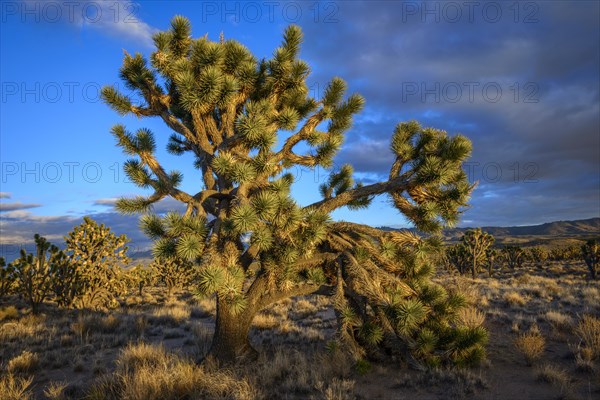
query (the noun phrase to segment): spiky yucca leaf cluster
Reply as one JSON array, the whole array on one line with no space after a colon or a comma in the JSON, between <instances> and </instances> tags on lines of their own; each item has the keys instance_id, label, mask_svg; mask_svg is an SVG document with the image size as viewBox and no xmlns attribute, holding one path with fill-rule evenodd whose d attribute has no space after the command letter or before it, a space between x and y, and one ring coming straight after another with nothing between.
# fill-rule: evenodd
<instances>
[{"instance_id":1,"label":"spiky yucca leaf cluster","mask_svg":"<svg viewBox=\"0 0 600 400\"><path fill-rule=\"evenodd\" d=\"M457 222L460 215L460 207L465 206L473 187L469 182L461 164L470 156L472 148L471 142L464 136L458 135L451 137L444 131L431 128L423 128L415 121L397 124L391 143L391 149L397 157L390 171L390 179L400 179L406 182L406 192L391 192L395 206L414 223L416 227L425 232L439 232L443 226L452 226Z\"/></svg>"},{"instance_id":2,"label":"spiky yucca leaf cluster","mask_svg":"<svg viewBox=\"0 0 600 400\"><path fill-rule=\"evenodd\" d=\"M434 270L431 263L432 250L441 246L437 238L423 239L410 232L386 233L359 227L346 223L337 223L336 233L331 233L323 245L330 251L341 251L342 257L337 266L337 277L334 301L340 323L339 339L358 359L383 351L398 352L415 364L434 366L449 363L462 366L480 361L485 355L484 345L487 339L487 332L480 326L467 326L456 318L458 312L469 304L457 289L448 289L431 281Z\"/></svg>"}]
</instances>

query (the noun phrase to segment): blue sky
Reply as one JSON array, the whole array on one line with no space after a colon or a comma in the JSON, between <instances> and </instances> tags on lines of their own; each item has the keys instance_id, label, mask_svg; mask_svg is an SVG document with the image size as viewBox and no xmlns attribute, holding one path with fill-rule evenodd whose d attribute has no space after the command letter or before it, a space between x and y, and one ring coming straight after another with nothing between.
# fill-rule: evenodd
<instances>
[{"instance_id":1,"label":"blue sky","mask_svg":"<svg viewBox=\"0 0 600 400\"><path fill-rule=\"evenodd\" d=\"M220 32L245 44L259 57L269 57L280 42L283 29L292 22L301 25L306 36L301 55L313 67L309 84L317 96L332 76L346 78L351 92L361 92L367 101L335 162L354 164L358 180L369 182L383 178L393 159L387 147L395 123L414 118L426 125L469 136L474 144L474 154L467 167L471 180L480 180L470 207L463 216L463 226L536 224L556 220L589 218L600 216L600 35L598 2L415 2L411 1L359 2L312 2L88 1L70 2L1 1L0 76L0 245L14 245L26 243L36 231L57 241L85 215L92 215L142 243L146 243L136 227L136 218L117 215L111 205L114 198L141 192L125 180L121 167L126 158L114 144L109 128L119 122L131 130L146 126L155 132L162 149L171 132L159 121L119 117L97 98L100 86L117 83L123 51L151 54L151 33L168 28L171 17L179 13L191 19L194 35L218 39ZM333 217L375 225L406 226L403 217L382 197L364 212L337 211ZM317 185L327 178L328 171L297 170L296 196L303 205L318 199ZM183 184L193 186L194 171L188 159L170 156L163 150L158 154L164 165L181 170L188 178ZM176 207L174 201L160 205L165 209Z\"/></svg>"}]
</instances>

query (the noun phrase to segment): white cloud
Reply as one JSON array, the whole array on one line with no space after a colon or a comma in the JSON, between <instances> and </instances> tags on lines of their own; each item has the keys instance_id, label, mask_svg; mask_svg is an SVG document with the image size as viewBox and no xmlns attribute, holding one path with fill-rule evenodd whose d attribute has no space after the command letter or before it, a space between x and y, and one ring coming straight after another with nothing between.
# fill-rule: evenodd
<instances>
[{"instance_id":1,"label":"white cloud","mask_svg":"<svg viewBox=\"0 0 600 400\"><path fill-rule=\"evenodd\" d=\"M37 0L22 0L22 13L35 14L36 20L48 23L65 23L79 28L96 30L104 34L137 42L149 48L153 45L152 36L157 30L136 16L139 12L140 4L132 1L124 0L85 0L77 2L49 2Z\"/></svg>"},{"instance_id":2,"label":"white cloud","mask_svg":"<svg viewBox=\"0 0 600 400\"><path fill-rule=\"evenodd\" d=\"M0 199L4 198L9 199L11 198L11 193L7 192L0 192Z\"/></svg>"}]
</instances>

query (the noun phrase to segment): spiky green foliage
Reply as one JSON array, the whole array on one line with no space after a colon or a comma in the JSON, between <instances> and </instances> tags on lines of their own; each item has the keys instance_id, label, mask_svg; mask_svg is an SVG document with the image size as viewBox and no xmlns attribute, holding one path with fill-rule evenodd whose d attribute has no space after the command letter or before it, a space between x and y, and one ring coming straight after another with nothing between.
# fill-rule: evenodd
<instances>
[{"instance_id":1,"label":"spiky green foliage","mask_svg":"<svg viewBox=\"0 0 600 400\"><path fill-rule=\"evenodd\" d=\"M598 271L600 267L600 244L595 240L588 240L581 248L582 257L587 265L590 272L590 277L593 279L597 279L598 275Z\"/></svg>"},{"instance_id":2,"label":"spiky green foliage","mask_svg":"<svg viewBox=\"0 0 600 400\"><path fill-rule=\"evenodd\" d=\"M487 262L488 249L494 244L494 237L478 228L473 230L468 230L461 239L462 245L466 251L471 270L472 276L474 279L476 275L480 270L480 268Z\"/></svg>"},{"instance_id":3,"label":"spiky green foliage","mask_svg":"<svg viewBox=\"0 0 600 400\"><path fill-rule=\"evenodd\" d=\"M501 251L502 258L503 260L509 268L513 269L517 268L521 268L526 260L527 253L519 246L504 246Z\"/></svg>"},{"instance_id":4,"label":"spiky green foliage","mask_svg":"<svg viewBox=\"0 0 600 400\"><path fill-rule=\"evenodd\" d=\"M545 264L549 257L549 253L546 249L542 247L536 246L537 247L532 247L528 249L528 257L538 268L542 268Z\"/></svg>"},{"instance_id":5,"label":"spiky green foliage","mask_svg":"<svg viewBox=\"0 0 600 400\"><path fill-rule=\"evenodd\" d=\"M320 98L311 98L306 81L311 68L298 57L303 34L297 25L286 28L282 44L269 59L258 60L241 44L232 40L210 41L208 37L192 38L190 21L180 16L173 18L170 30L154 35L156 49L147 61L143 56L126 54L120 72L125 84L140 99L138 103L109 87L103 88L103 98L116 112L144 117L160 117L172 132L166 150L175 155L192 154L203 181L198 193L188 193L181 188L182 174L168 171L159 163L153 133L143 129L134 134L117 124L111 132L129 159L124 170L135 184L152 192L147 196L119 200L116 207L124 213L143 212L142 229L155 240L154 257L194 264L194 282L201 293L217 295L217 321L212 351L217 358L233 360L252 352L246 336L255 313L282 298L319 291L327 292L338 284L338 267L344 280L356 268L349 255L382 261L372 265L372 273L362 276L364 287L372 288L375 275L391 281L390 291L400 290L404 279L420 279L419 287L428 287L432 264L407 263L405 275L397 276L401 269L386 271L379 251L397 254L396 244L383 241L379 247L360 239L364 233L359 225L341 225L330 222L329 213L344 206L355 210L367 206L376 195L391 195L395 207L424 232L437 233L444 226L455 223L472 189L461 166L471 152L471 143L463 135L450 136L444 131L421 127L416 121L397 125L391 145L395 158L387 180L367 185L355 181L349 164L334 172L321 188L322 200L302 207L289 194L295 179L285 169L295 166L330 168L356 113L361 110L365 101L357 94L347 95L345 81L334 77ZM400 330L407 339L426 323L412 314L422 306L420 315L441 315L453 307L447 305L430 312L428 300L419 298L416 287L414 297L398 299L398 310L405 308L405 327ZM349 313L341 323L345 330L359 329L369 346L376 346L385 320L371 314L371 325L363 326L362 315ZM187 205L185 213L155 214L151 205L169 196ZM359 290L364 300L381 305L384 299ZM416 236L411 245L420 257L427 251ZM386 318L398 328L401 311ZM351 248L360 241L363 250Z\"/></svg>"},{"instance_id":6,"label":"spiky green foliage","mask_svg":"<svg viewBox=\"0 0 600 400\"><path fill-rule=\"evenodd\" d=\"M10 262L7 266L5 259L2 257L0 257L0 299L10 294L13 290L16 278L14 274L14 266Z\"/></svg>"},{"instance_id":7,"label":"spiky green foliage","mask_svg":"<svg viewBox=\"0 0 600 400\"><path fill-rule=\"evenodd\" d=\"M35 233L34 238L36 249L36 255L31 253L27 254L25 250L21 249L19 258L15 260L11 263L17 283L17 292L26 299L34 313L38 312L39 307L47 298L52 288L52 270L59 264L66 262L64 253L41 236Z\"/></svg>"},{"instance_id":8,"label":"spiky green foliage","mask_svg":"<svg viewBox=\"0 0 600 400\"><path fill-rule=\"evenodd\" d=\"M65 237L66 247L70 263L75 266L78 275L78 290L73 303L76 307L87 308L107 308L116 304L116 296L122 292L125 287L125 282L123 278L121 269L129 263L129 259L126 254L128 238L124 235L117 236L107 227L103 224L99 224L89 217L84 217L84 222L76 227Z\"/></svg>"},{"instance_id":9,"label":"spiky green foliage","mask_svg":"<svg viewBox=\"0 0 600 400\"><path fill-rule=\"evenodd\" d=\"M484 345L488 335L484 329L461 326L456 317L458 312L468 304L462 294L455 288L448 288L432 282L431 278L435 271L432 265L435 259L435 250L439 249L440 243L436 238L424 239L408 231L387 233L348 223L334 223L336 229L326 238L324 246L330 252L340 252L337 265L329 266L326 272L337 277L333 297L338 316L340 329L337 340L358 359L378 353L391 352L405 357L409 362L426 366L435 366L444 363L464 365L480 360L485 356Z\"/></svg>"}]
</instances>

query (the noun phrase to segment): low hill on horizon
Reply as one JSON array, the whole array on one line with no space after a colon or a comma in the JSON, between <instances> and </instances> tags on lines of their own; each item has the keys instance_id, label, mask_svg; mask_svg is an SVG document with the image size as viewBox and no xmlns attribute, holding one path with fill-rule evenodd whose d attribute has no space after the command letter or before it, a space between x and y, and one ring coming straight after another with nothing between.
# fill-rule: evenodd
<instances>
[{"instance_id":1,"label":"low hill on horizon","mask_svg":"<svg viewBox=\"0 0 600 400\"><path fill-rule=\"evenodd\" d=\"M574 239L582 240L592 238L600 238L600 217L587 219L567 221L558 221L550 222L538 225L524 226L495 227L491 226L481 227L482 230L491 234L497 239L497 244L505 244L512 243L526 245L548 244L550 242L557 244L569 244ZM445 229L443 232L444 239L449 242L457 241L468 229L474 229L474 227L467 227L463 228L455 228ZM378 228L387 231L398 231L404 229L398 229L384 226Z\"/></svg>"}]
</instances>

